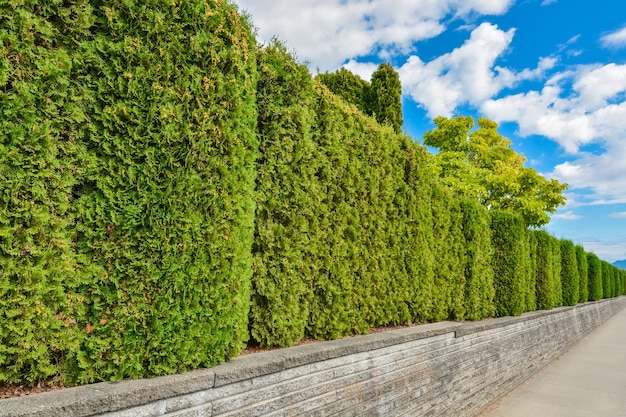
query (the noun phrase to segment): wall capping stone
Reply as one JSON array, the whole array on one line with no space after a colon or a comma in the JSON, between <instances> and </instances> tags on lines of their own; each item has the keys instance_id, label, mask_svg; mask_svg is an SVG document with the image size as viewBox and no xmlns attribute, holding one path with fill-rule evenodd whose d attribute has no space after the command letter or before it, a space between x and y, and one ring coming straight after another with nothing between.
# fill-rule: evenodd
<instances>
[{"instance_id":1,"label":"wall capping stone","mask_svg":"<svg viewBox=\"0 0 626 417\"><path fill-rule=\"evenodd\" d=\"M462 393L477 389L475 378L501 382L510 389L565 350L586 333L626 306L626 296L551 310L526 313L517 317L505 317L472 322L442 322L418 325L364 335L245 355L209 369L199 369L182 374L146 379L99 383L28 396L0 400L0 416L23 417L29 416L68 417L105 416L110 417L135 416L254 416L254 400L266 403L268 411L281 406L272 404L273 391L288 389L293 379L294 400L284 409L297 410L303 415L323 415L329 404L342 405L337 396L345 396L345 402L353 415L394 415L389 407L408 407L417 398L423 398L432 409L429 415L472 415L504 392L476 391L466 404L458 404L457 414L451 414L445 398L435 398L438 386L446 388L441 395L463 402L456 390L462 386ZM535 362L525 375L495 375L496 369L516 366L512 359L520 353L508 355L507 349L534 349ZM313 404L307 396L307 377L310 373L319 379L310 395L326 395L328 404ZM359 395L363 395L369 406L361 404ZM494 368L491 361L504 361ZM372 397L380 394L381 398L377 403ZM274 410L271 415L285 415ZM541 351L544 343L546 352Z\"/></svg>"}]
</instances>

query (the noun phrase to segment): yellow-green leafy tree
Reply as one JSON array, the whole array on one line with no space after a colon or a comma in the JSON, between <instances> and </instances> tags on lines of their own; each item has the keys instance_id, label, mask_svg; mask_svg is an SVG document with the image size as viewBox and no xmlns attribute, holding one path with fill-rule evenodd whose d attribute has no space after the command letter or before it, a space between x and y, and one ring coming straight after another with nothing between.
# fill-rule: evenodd
<instances>
[{"instance_id":1,"label":"yellow-green leafy tree","mask_svg":"<svg viewBox=\"0 0 626 417\"><path fill-rule=\"evenodd\" d=\"M438 148L439 152L433 158L433 162L444 184L455 190L458 194L476 199L489 208L515 212L521 215L527 226L542 226L549 222L549 213L555 212L558 207L566 202L562 194L567 188L567 184L561 184L557 180L544 178L532 168L524 166L526 158L511 148L511 141L500 134L496 123L486 118L479 118L478 129L473 130L475 126L474 119L468 116L460 116L455 118L437 117L434 121L437 127L424 135L424 143L428 146Z\"/></svg>"}]
</instances>

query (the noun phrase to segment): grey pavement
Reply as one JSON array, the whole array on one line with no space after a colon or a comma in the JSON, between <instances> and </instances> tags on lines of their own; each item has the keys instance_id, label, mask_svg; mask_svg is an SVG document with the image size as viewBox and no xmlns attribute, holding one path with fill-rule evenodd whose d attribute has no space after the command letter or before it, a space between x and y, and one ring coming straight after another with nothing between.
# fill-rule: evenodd
<instances>
[{"instance_id":1,"label":"grey pavement","mask_svg":"<svg viewBox=\"0 0 626 417\"><path fill-rule=\"evenodd\" d=\"M601 326L595 329L568 351L534 375L519 387L493 404L478 417L626 417L626 309L623 309Z\"/></svg>"}]
</instances>

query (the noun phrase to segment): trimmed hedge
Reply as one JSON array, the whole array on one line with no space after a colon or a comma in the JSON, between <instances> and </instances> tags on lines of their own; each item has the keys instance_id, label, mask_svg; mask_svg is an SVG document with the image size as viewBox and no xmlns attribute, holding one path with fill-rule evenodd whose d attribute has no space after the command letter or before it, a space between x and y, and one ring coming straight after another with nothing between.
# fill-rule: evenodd
<instances>
[{"instance_id":1,"label":"trimmed hedge","mask_svg":"<svg viewBox=\"0 0 626 417\"><path fill-rule=\"evenodd\" d=\"M588 287L589 301L595 301L603 299L603 288L602 265L601 261L596 255L592 253L587 253L588 273Z\"/></svg>"},{"instance_id":2,"label":"trimmed hedge","mask_svg":"<svg viewBox=\"0 0 626 417\"><path fill-rule=\"evenodd\" d=\"M248 315L254 204L256 100L256 44L249 25L229 3L220 0L177 3L129 1L107 7L84 2L46 1L3 5L0 34L7 56L2 56L2 124L4 132L1 151L10 163L3 166L1 225L2 265L0 319L10 326L0 326L0 381L7 383L31 383L59 374L66 384L164 374L215 364L238 354L248 338Z\"/></svg>"},{"instance_id":3,"label":"trimmed hedge","mask_svg":"<svg viewBox=\"0 0 626 417\"><path fill-rule=\"evenodd\" d=\"M313 137L315 95L310 74L305 66L296 64L281 44L273 44L260 51L258 59L259 79L257 88L259 155L257 162L256 208L255 233L253 249L254 259L253 291L250 318L251 336L263 346L289 346L303 338L308 323L313 293L313 280L316 275L321 241L319 221L320 202L315 196L320 194L320 184L316 177L318 155Z\"/></svg>"},{"instance_id":4,"label":"trimmed hedge","mask_svg":"<svg viewBox=\"0 0 626 417\"><path fill-rule=\"evenodd\" d=\"M576 260L578 268L579 278L579 296L578 303L586 303L589 299L588 276L588 268L587 255L583 247L577 244L575 248L576 252Z\"/></svg>"},{"instance_id":5,"label":"trimmed hedge","mask_svg":"<svg viewBox=\"0 0 626 417\"><path fill-rule=\"evenodd\" d=\"M495 309L494 299L495 293L493 267L491 263L493 256L493 247L491 243L490 215L488 210L478 203L471 200L463 200L460 205L463 216L463 232L465 241L464 274L465 281L464 290L464 307L466 319L477 320L493 316Z\"/></svg>"},{"instance_id":6,"label":"trimmed hedge","mask_svg":"<svg viewBox=\"0 0 626 417\"><path fill-rule=\"evenodd\" d=\"M569 240L561 240L560 244L561 248L561 273L562 291L563 305L572 306L577 304L579 299L579 273L576 254L576 249L574 243Z\"/></svg>"},{"instance_id":7,"label":"trimmed hedge","mask_svg":"<svg viewBox=\"0 0 626 417\"><path fill-rule=\"evenodd\" d=\"M552 245L552 237L544 230L532 231L535 237L536 245L536 253L535 257L536 265L536 292L537 308L541 310L549 310L553 308L557 305L557 298L555 292L554 275L554 267Z\"/></svg>"},{"instance_id":8,"label":"trimmed hedge","mask_svg":"<svg viewBox=\"0 0 626 417\"><path fill-rule=\"evenodd\" d=\"M556 237L551 236L550 241L552 250L553 274L552 280L553 286L553 291L555 298L555 307L559 307L563 305L563 288L561 278L561 249L560 242Z\"/></svg>"},{"instance_id":9,"label":"trimmed hedge","mask_svg":"<svg viewBox=\"0 0 626 417\"><path fill-rule=\"evenodd\" d=\"M537 310L537 239L535 234L530 230L526 230L527 243L527 249L528 263L526 273L527 286L526 301L526 311L533 311Z\"/></svg>"},{"instance_id":10,"label":"trimmed hedge","mask_svg":"<svg viewBox=\"0 0 626 417\"><path fill-rule=\"evenodd\" d=\"M0 384L32 384L66 370L65 356L79 349L82 330L77 322L83 300L76 295L79 285L78 262L72 248L75 218L71 203L72 191L80 175L81 141L86 132L85 98L77 92L74 44L87 38L93 17L88 3L79 1L69 5L56 1L4 3L0 5L0 127L0 310Z\"/></svg>"},{"instance_id":11,"label":"trimmed hedge","mask_svg":"<svg viewBox=\"0 0 626 417\"><path fill-rule=\"evenodd\" d=\"M433 222L433 240L434 246L433 251L437 264L435 271L432 300L433 304L432 320L438 321L449 318L463 319L465 315L463 299L464 295L464 279L463 272L465 252L464 247L465 241L463 233L463 218L459 202L443 190L434 187L431 199Z\"/></svg>"},{"instance_id":12,"label":"trimmed hedge","mask_svg":"<svg viewBox=\"0 0 626 417\"><path fill-rule=\"evenodd\" d=\"M527 283L524 277L529 259L524 257L525 226L522 217L509 212L493 210L491 214L492 220L491 229L493 234L492 240L494 248L493 264L494 276L496 316L516 316L522 314L525 310L525 295L528 290L524 287Z\"/></svg>"}]
</instances>

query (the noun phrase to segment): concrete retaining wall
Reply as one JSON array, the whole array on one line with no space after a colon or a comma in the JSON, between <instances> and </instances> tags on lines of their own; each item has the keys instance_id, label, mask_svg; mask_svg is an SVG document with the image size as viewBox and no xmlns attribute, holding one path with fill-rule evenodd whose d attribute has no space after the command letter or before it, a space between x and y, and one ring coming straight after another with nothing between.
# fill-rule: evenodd
<instances>
[{"instance_id":1,"label":"concrete retaining wall","mask_svg":"<svg viewBox=\"0 0 626 417\"><path fill-rule=\"evenodd\" d=\"M344 339L248 355L214 368L194 371L181 375L115 383L101 383L19 398L0 400L0 416L105 416L110 417L143 416L191 417L210 416L439 416L454 417L473 416L565 351L583 336L626 306L626 296L616 299L510 317L467 323L441 322Z\"/></svg>"}]
</instances>

